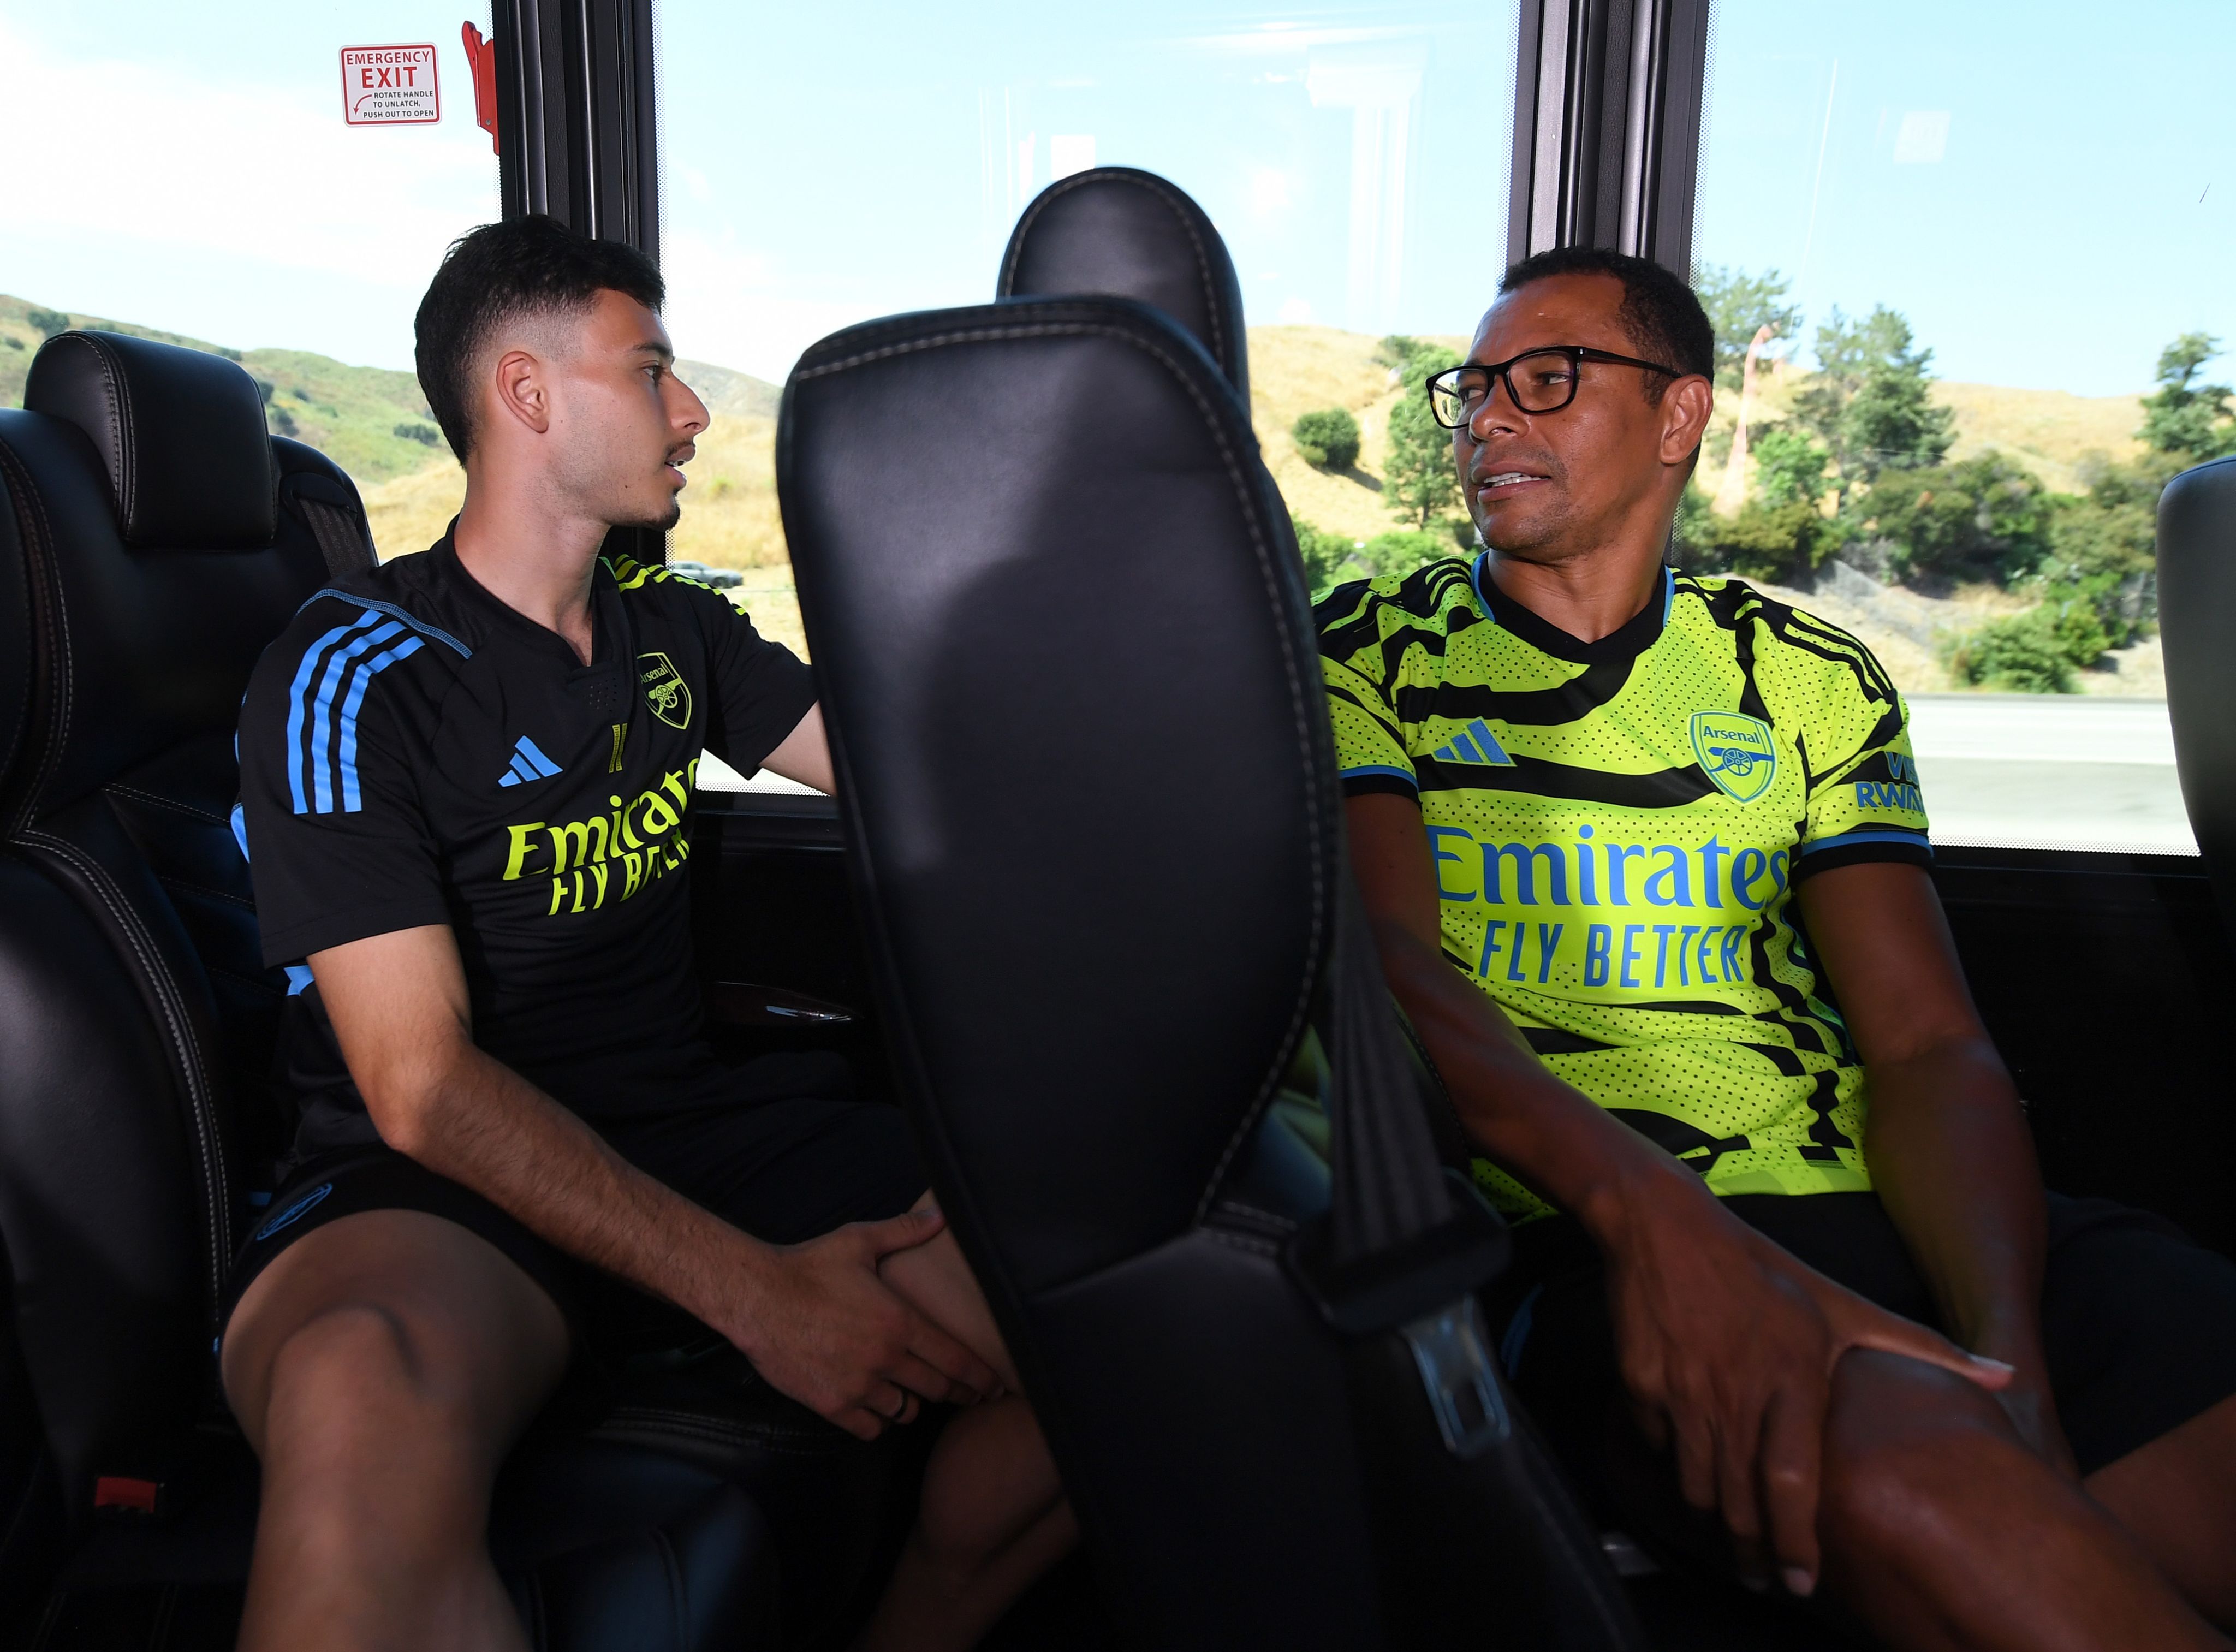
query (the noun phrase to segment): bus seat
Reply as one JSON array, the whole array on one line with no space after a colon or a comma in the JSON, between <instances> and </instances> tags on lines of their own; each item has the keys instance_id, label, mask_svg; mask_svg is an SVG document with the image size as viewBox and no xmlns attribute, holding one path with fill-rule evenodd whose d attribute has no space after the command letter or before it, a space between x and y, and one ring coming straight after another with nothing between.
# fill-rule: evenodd
<instances>
[{"instance_id":1,"label":"bus seat","mask_svg":"<svg viewBox=\"0 0 2236 1652\"><path fill-rule=\"evenodd\" d=\"M1391 1579L1432 1571L1435 1594L1492 1601L1516 1644L1601 1649L1637 1643L1620 1585L1551 1471L1485 1483L1527 1452L1528 1432L1492 1400L1441 1432L1423 1384L1442 1356L1391 1359L1392 1338L1338 1333L1344 1318L1299 1285L1292 1244L1386 1188L1346 1146L1353 1053L1378 1047L1406 1099L1376 1116L1410 1187L1446 1194L1415 1091L1348 885L1336 775L1303 579L1280 497L1258 459L1246 408L1212 359L1160 311L1128 299L1028 299L864 324L811 347L786 385L777 445L779 501L834 758L881 1019L940 1202L986 1290L1062 1472L1102 1594L1141 1646L1345 1650L1460 1642L1410 1632L1417 1601ZM1272 1101L1325 990L1333 998L1334 1177Z\"/></svg>"},{"instance_id":2,"label":"bus seat","mask_svg":"<svg viewBox=\"0 0 2236 1652\"><path fill-rule=\"evenodd\" d=\"M284 979L259 957L250 884L229 823L237 784L232 736L240 699L260 650L332 570L371 559L363 513L348 477L313 449L268 438L254 382L224 359L130 337L74 332L49 339L32 365L23 411L0 411L0 484L10 496L0 569L0 1238L9 1273L8 1317L27 1392L0 1382L0 1399L36 1415L42 1463L1 1494L30 1504L47 1530L46 1576L26 1582L31 1545L0 1545L0 1597L44 1596L44 1647L110 1645L138 1600L161 1614L167 1590L232 1583L244 1576L254 1513L254 1465L225 1410L212 1357L217 1293L287 1129L266 1083ZM774 1599L767 1539L753 1499L722 1476L668 1457L569 1438L507 1471L529 1489L502 1497L493 1533L540 1647L695 1647L762 1642Z\"/></svg>"},{"instance_id":3,"label":"bus seat","mask_svg":"<svg viewBox=\"0 0 2236 1652\"><path fill-rule=\"evenodd\" d=\"M2215 886L2224 923L2236 937L2236 457L2209 462L2176 475L2161 494L2157 513L2158 599L2168 703L2180 787L2193 831Z\"/></svg>"},{"instance_id":4,"label":"bus seat","mask_svg":"<svg viewBox=\"0 0 2236 1652\"><path fill-rule=\"evenodd\" d=\"M1202 345L1247 406L1247 342L1242 300L1231 257L1208 216L1191 197L1156 174L1111 166L1084 171L1052 182L1023 211L1005 251L997 283L996 299L1094 294L1133 299L1161 310Z\"/></svg>"}]
</instances>

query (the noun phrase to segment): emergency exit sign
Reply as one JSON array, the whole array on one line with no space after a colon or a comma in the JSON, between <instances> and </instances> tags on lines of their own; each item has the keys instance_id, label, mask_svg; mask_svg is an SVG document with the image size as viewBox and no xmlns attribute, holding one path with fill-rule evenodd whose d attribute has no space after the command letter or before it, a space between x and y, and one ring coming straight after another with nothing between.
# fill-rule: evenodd
<instances>
[{"instance_id":1,"label":"emergency exit sign","mask_svg":"<svg viewBox=\"0 0 2236 1652\"><path fill-rule=\"evenodd\" d=\"M440 120L436 50L432 44L345 47L340 52L345 122L351 125L431 124Z\"/></svg>"}]
</instances>

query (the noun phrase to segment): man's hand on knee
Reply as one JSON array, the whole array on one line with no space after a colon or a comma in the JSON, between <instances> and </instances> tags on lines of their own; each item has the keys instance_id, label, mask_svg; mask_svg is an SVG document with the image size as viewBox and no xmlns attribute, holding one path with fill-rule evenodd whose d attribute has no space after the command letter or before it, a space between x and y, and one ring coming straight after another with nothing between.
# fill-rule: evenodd
<instances>
[{"instance_id":1,"label":"man's hand on knee","mask_svg":"<svg viewBox=\"0 0 2236 1652\"><path fill-rule=\"evenodd\" d=\"M759 1252L760 1258L738 1294L734 1313L715 1325L746 1354L771 1384L863 1439L875 1438L889 1424L913 1419L922 1401L973 1403L996 1387L997 1374L984 1361L896 1293L878 1277L878 1264L885 1255L925 1243L944 1229L943 1217L925 1208L878 1222L853 1223L802 1245Z\"/></svg>"},{"instance_id":2,"label":"man's hand on knee","mask_svg":"<svg viewBox=\"0 0 2236 1652\"><path fill-rule=\"evenodd\" d=\"M2009 1383L2010 1366L1970 1354L1930 1330L1883 1310L1805 1267L1713 1204L1688 1202L1655 1213L1652 1239L1616 1247L1609 1255L1608 1287L1623 1373L1640 1424L1652 1441L1672 1449L1683 1496L1698 1509L1720 1510L1733 1536L1743 1572L1761 1577L1773 1560L1788 1589L1803 1596L1813 1591L1820 1566L1816 1521L1832 1372L1849 1348L1874 1348L1938 1365L1992 1392Z\"/></svg>"}]
</instances>

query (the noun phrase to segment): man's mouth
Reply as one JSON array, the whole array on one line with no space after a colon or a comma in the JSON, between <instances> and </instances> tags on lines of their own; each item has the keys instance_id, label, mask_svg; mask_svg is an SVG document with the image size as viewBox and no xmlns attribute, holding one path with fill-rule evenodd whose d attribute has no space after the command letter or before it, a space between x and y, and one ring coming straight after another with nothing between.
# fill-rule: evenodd
<instances>
[{"instance_id":1,"label":"man's mouth","mask_svg":"<svg viewBox=\"0 0 2236 1652\"><path fill-rule=\"evenodd\" d=\"M1485 502L1515 497L1532 486L1546 483L1549 478L1541 474L1516 469L1503 469L1487 473L1475 482L1476 497Z\"/></svg>"}]
</instances>

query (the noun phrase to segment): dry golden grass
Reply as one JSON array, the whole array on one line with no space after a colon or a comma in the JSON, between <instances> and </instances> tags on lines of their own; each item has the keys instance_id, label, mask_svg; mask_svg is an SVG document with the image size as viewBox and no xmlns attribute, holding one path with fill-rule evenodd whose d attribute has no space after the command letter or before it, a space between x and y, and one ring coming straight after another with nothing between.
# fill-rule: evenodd
<instances>
[{"instance_id":1,"label":"dry golden grass","mask_svg":"<svg viewBox=\"0 0 2236 1652\"><path fill-rule=\"evenodd\" d=\"M1409 524L1391 514L1381 490L1387 451L1388 416L1404 392L1393 371L1373 360L1374 337L1319 326L1266 326L1249 330L1253 418L1266 464L1292 511L1325 530L1362 540ZM1312 467L1298 452L1288 433L1294 420L1305 412L1339 407L1352 413L1361 425L1361 452L1356 465L1342 472ZM1442 338L1429 341L1463 352L1465 339Z\"/></svg>"},{"instance_id":2,"label":"dry golden grass","mask_svg":"<svg viewBox=\"0 0 2236 1652\"><path fill-rule=\"evenodd\" d=\"M697 456L686 469L689 482L682 496L682 517L670 540L670 556L743 570L789 564L779 518L773 471L775 419L765 416L718 417L697 444Z\"/></svg>"},{"instance_id":3,"label":"dry golden grass","mask_svg":"<svg viewBox=\"0 0 2236 1652\"><path fill-rule=\"evenodd\" d=\"M1933 400L1956 411L1958 437L1950 456L1958 460L1996 449L2035 473L2049 489L2064 493L2082 491L2081 462L2092 453L2118 460L2133 459L2143 451L2134 434L2143 418L2139 397L2129 396L2085 398L2066 392L1940 381L1933 385Z\"/></svg>"},{"instance_id":4,"label":"dry golden grass","mask_svg":"<svg viewBox=\"0 0 2236 1652\"><path fill-rule=\"evenodd\" d=\"M361 490L378 556L385 561L399 555L424 550L443 536L464 500L465 473L454 460L447 457L420 470Z\"/></svg>"}]
</instances>

